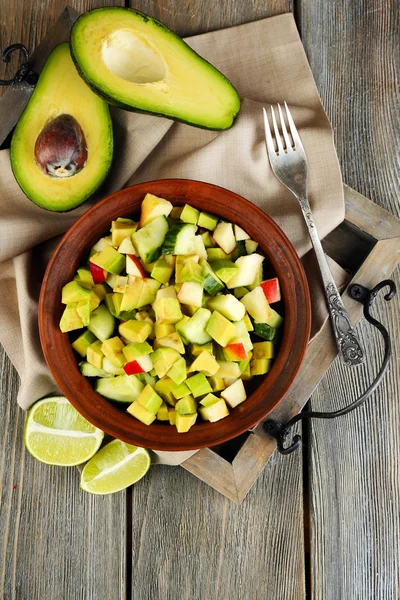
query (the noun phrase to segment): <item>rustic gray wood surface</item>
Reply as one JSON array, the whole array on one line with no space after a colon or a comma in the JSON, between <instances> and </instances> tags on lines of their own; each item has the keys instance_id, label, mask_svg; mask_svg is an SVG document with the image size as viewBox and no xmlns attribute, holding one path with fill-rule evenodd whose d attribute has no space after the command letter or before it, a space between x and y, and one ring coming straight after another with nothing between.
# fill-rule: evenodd
<instances>
[{"instance_id":1,"label":"rustic gray wood surface","mask_svg":"<svg viewBox=\"0 0 400 600\"><path fill-rule=\"evenodd\" d=\"M399 411L398 407L399 357L396 345L390 372L378 394L363 408L338 422L314 425L302 452L288 457L274 456L242 505L238 507L181 468L157 467L130 491L99 499L80 492L77 470L47 467L32 459L23 446L24 415L15 405L18 378L4 354L1 359L0 406L0 598L10 600L111 600L130 598L137 600L293 600L311 597L318 600L379 599L391 600L400 597L399 564ZM314 0L288 1L222 1L142 0L131 5L159 18L182 35L199 33L294 10L316 81L335 132L344 181L397 215L399 210L399 45L400 6L394 2L354 2ZM19 40L33 49L64 7L62 0L21 0L18 4L0 0L0 48ZM363 323L358 327L364 342L371 350L371 363L362 371L349 374L335 363L313 396L313 408L336 407L362 389L382 356L369 326ZM386 306L381 300L376 307L398 340L399 299ZM70 1L77 10L113 4L117 1ZM353 390L342 399L343 388Z\"/></svg>"}]
</instances>

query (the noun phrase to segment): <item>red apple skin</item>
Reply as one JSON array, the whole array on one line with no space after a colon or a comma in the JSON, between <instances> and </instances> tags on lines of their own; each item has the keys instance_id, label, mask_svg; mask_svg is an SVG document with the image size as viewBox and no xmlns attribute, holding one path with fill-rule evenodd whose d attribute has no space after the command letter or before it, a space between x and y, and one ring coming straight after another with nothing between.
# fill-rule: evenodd
<instances>
[{"instance_id":1,"label":"red apple skin","mask_svg":"<svg viewBox=\"0 0 400 600\"><path fill-rule=\"evenodd\" d=\"M132 260L139 271L141 275L139 275L143 278L147 278L147 274L139 259L136 256L129 254L128 257Z\"/></svg>"},{"instance_id":2,"label":"red apple skin","mask_svg":"<svg viewBox=\"0 0 400 600\"><path fill-rule=\"evenodd\" d=\"M100 267L91 262L89 262L90 271L95 285L101 284L105 282L106 280L106 272Z\"/></svg>"},{"instance_id":3,"label":"red apple skin","mask_svg":"<svg viewBox=\"0 0 400 600\"><path fill-rule=\"evenodd\" d=\"M274 279L267 280L261 283L260 285L269 304L280 301L281 299L281 294L280 289L279 282L278 278L272 278Z\"/></svg>"},{"instance_id":4,"label":"red apple skin","mask_svg":"<svg viewBox=\"0 0 400 600\"><path fill-rule=\"evenodd\" d=\"M248 356L247 352L243 344L244 343L232 343L234 344L229 344L224 348L224 352L227 351L229 352L227 353L231 353L236 357L232 360L245 360Z\"/></svg>"},{"instance_id":5,"label":"red apple skin","mask_svg":"<svg viewBox=\"0 0 400 600\"><path fill-rule=\"evenodd\" d=\"M129 375L137 374L145 372L144 371L144 370L136 360L135 360L125 364L123 368L126 374Z\"/></svg>"}]
</instances>

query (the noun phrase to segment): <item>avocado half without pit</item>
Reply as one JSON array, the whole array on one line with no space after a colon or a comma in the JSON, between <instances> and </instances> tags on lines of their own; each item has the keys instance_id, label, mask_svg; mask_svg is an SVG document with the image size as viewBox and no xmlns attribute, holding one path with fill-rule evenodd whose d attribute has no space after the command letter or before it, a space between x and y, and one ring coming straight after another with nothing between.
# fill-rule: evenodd
<instances>
[{"instance_id":1,"label":"avocado half without pit","mask_svg":"<svg viewBox=\"0 0 400 600\"><path fill-rule=\"evenodd\" d=\"M160 115L208 129L222 130L231 127L240 108L240 99L235 89L225 76L191 49L185 42L157 20L132 9L112 7L93 10L81 16L73 26L70 43L72 57L81 75L92 88L110 103L125 109Z\"/></svg>"},{"instance_id":2,"label":"avocado half without pit","mask_svg":"<svg viewBox=\"0 0 400 600\"><path fill-rule=\"evenodd\" d=\"M78 74L71 58L68 42L56 47L50 55L43 69L36 87L28 104L16 127L11 144L11 164L16 180L29 199L43 208L54 211L68 211L83 203L100 185L106 176L112 161L113 147L112 125L107 103L90 89Z\"/></svg>"}]
</instances>

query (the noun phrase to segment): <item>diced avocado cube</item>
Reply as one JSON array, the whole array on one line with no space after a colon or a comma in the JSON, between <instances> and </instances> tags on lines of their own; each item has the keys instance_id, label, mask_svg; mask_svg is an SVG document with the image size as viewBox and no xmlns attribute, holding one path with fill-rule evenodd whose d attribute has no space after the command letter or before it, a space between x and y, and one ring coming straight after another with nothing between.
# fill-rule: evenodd
<instances>
[{"instance_id":1,"label":"diced avocado cube","mask_svg":"<svg viewBox=\"0 0 400 600\"><path fill-rule=\"evenodd\" d=\"M118 328L119 333L123 338L129 342L137 342L139 343L144 342L148 338L152 331L152 326L148 323L144 321L138 321L132 319L120 324Z\"/></svg>"},{"instance_id":2,"label":"diced avocado cube","mask_svg":"<svg viewBox=\"0 0 400 600\"><path fill-rule=\"evenodd\" d=\"M270 308L271 311L269 316L266 321L267 324L275 329L278 329L282 325L284 320L282 316L277 313L274 309Z\"/></svg>"},{"instance_id":3,"label":"diced avocado cube","mask_svg":"<svg viewBox=\"0 0 400 600\"><path fill-rule=\"evenodd\" d=\"M101 349L104 355L109 360L111 364L117 368L122 368L126 361L123 353L124 345L118 336L104 340Z\"/></svg>"},{"instance_id":4,"label":"diced avocado cube","mask_svg":"<svg viewBox=\"0 0 400 600\"><path fill-rule=\"evenodd\" d=\"M176 411L181 414L191 414L197 411L197 403L193 396L189 394L189 395L184 397L179 400L178 401L175 406Z\"/></svg>"},{"instance_id":5,"label":"diced avocado cube","mask_svg":"<svg viewBox=\"0 0 400 600\"><path fill-rule=\"evenodd\" d=\"M176 386L175 382L173 382L170 378L165 376L157 381L154 387L155 391L160 395L162 399L170 405L175 407L176 402L176 398L173 392Z\"/></svg>"},{"instance_id":6,"label":"diced avocado cube","mask_svg":"<svg viewBox=\"0 0 400 600\"><path fill-rule=\"evenodd\" d=\"M229 415L229 411L225 401L223 398L217 398L217 401L207 406L200 407L199 410L200 415L205 421L215 422Z\"/></svg>"},{"instance_id":7,"label":"diced avocado cube","mask_svg":"<svg viewBox=\"0 0 400 600\"><path fill-rule=\"evenodd\" d=\"M195 208L187 204L183 207L180 217L180 220L187 223L191 223L195 225L196 225L199 217L199 211Z\"/></svg>"},{"instance_id":8,"label":"diced avocado cube","mask_svg":"<svg viewBox=\"0 0 400 600\"><path fill-rule=\"evenodd\" d=\"M249 332L254 330L254 328L251 320L247 312L246 311L244 318L243 316L243 320L246 326L247 331Z\"/></svg>"},{"instance_id":9,"label":"diced avocado cube","mask_svg":"<svg viewBox=\"0 0 400 600\"><path fill-rule=\"evenodd\" d=\"M146 385L142 391L136 401L147 410L155 415L161 406L163 402L162 398L156 392L151 385Z\"/></svg>"},{"instance_id":10,"label":"diced avocado cube","mask_svg":"<svg viewBox=\"0 0 400 600\"><path fill-rule=\"evenodd\" d=\"M214 241L212 237L208 231L207 231L200 235L203 241L204 246L206 249L211 247L215 247L216 246L216 242Z\"/></svg>"},{"instance_id":11,"label":"diced avocado cube","mask_svg":"<svg viewBox=\"0 0 400 600\"><path fill-rule=\"evenodd\" d=\"M77 311L77 303L70 303L72 304L67 304L65 308L59 324L60 330L64 333L85 327L80 316Z\"/></svg>"},{"instance_id":12,"label":"diced avocado cube","mask_svg":"<svg viewBox=\"0 0 400 600\"><path fill-rule=\"evenodd\" d=\"M176 411L175 413L176 417L176 428L179 433L183 433L188 432L191 427L195 424L197 417L197 413L189 414L182 415Z\"/></svg>"},{"instance_id":13,"label":"diced avocado cube","mask_svg":"<svg viewBox=\"0 0 400 600\"><path fill-rule=\"evenodd\" d=\"M162 297L155 301L153 307L156 317L157 322L169 324L173 324L179 322L182 318L182 314L180 304L176 298Z\"/></svg>"},{"instance_id":14,"label":"diced avocado cube","mask_svg":"<svg viewBox=\"0 0 400 600\"><path fill-rule=\"evenodd\" d=\"M94 341L87 349L87 361L95 367L102 370L103 365L103 361L104 355L102 351L102 342L99 340Z\"/></svg>"},{"instance_id":15,"label":"diced avocado cube","mask_svg":"<svg viewBox=\"0 0 400 600\"><path fill-rule=\"evenodd\" d=\"M175 326L171 324L163 323L155 323L154 328L155 335L156 339L160 339L169 335L175 332Z\"/></svg>"},{"instance_id":16,"label":"diced avocado cube","mask_svg":"<svg viewBox=\"0 0 400 600\"><path fill-rule=\"evenodd\" d=\"M231 408L233 408L245 400L247 397L243 382L241 379L237 379L237 380L224 390L221 392L221 396Z\"/></svg>"},{"instance_id":17,"label":"diced avocado cube","mask_svg":"<svg viewBox=\"0 0 400 600\"><path fill-rule=\"evenodd\" d=\"M151 277L159 282L164 284L168 283L171 277L173 270L173 266L167 263L163 258L159 258L154 264L153 268L151 272Z\"/></svg>"},{"instance_id":18,"label":"diced avocado cube","mask_svg":"<svg viewBox=\"0 0 400 600\"><path fill-rule=\"evenodd\" d=\"M209 230L212 231L215 229L218 223L218 217L207 212L203 211L200 214L197 222L198 226Z\"/></svg>"},{"instance_id":19,"label":"diced avocado cube","mask_svg":"<svg viewBox=\"0 0 400 600\"><path fill-rule=\"evenodd\" d=\"M251 373L250 360L246 368L242 371L241 375L241 379L244 381L248 381L252 379L253 377Z\"/></svg>"},{"instance_id":20,"label":"diced avocado cube","mask_svg":"<svg viewBox=\"0 0 400 600\"><path fill-rule=\"evenodd\" d=\"M93 278L89 268L87 267L82 267L77 270L78 283L80 283L83 287L87 287L89 289L93 288L94 284Z\"/></svg>"},{"instance_id":21,"label":"diced avocado cube","mask_svg":"<svg viewBox=\"0 0 400 600\"><path fill-rule=\"evenodd\" d=\"M251 352L249 352L248 357L245 359L239 362L239 366L241 373L245 372L246 371L248 366L250 363L253 353Z\"/></svg>"},{"instance_id":22,"label":"diced avocado cube","mask_svg":"<svg viewBox=\"0 0 400 600\"><path fill-rule=\"evenodd\" d=\"M182 271L187 262L190 260L195 263L199 263L199 256L195 254L191 254L193 255L180 255L176 256L175 269L175 282L178 283L183 283L183 280L181 278Z\"/></svg>"},{"instance_id":23,"label":"diced avocado cube","mask_svg":"<svg viewBox=\"0 0 400 600\"><path fill-rule=\"evenodd\" d=\"M206 332L219 344L223 347L227 345L236 335L236 330L234 325L225 317L222 314L215 310L208 321L206 327Z\"/></svg>"},{"instance_id":24,"label":"diced avocado cube","mask_svg":"<svg viewBox=\"0 0 400 600\"><path fill-rule=\"evenodd\" d=\"M92 288L92 292L96 294L101 302L105 297L109 290L109 288L107 284L106 285L105 283L96 285Z\"/></svg>"},{"instance_id":25,"label":"diced avocado cube","mask_svg":"<svg viewBox=\"0 0 400 600\"><path fill-rule=\"evenodd\" d=\"M211 392L200 401L200 405L204 406L205 407L209 406L217 402L218 402L219 398L213 394Z\"/></svg>"},{"instance_id":26,"label":"diced avocado cube","mask_svg":"<svg viewBox=\"0 0 400 600\"><path fill-rule=\"evenodd\" d=\"M213 392L221 391L221 390L225 389L224 379L220 377L212 376L208 378L209 382Z\"/></svg>"},{"instance_id":27,"label":"diced avocado cube","mask_svg":"<svg viewBox=\"0 0 400 600\"><path fill-rule=\"evenodd\" d=\"M238 270L238 266L230 260L226 259L220 259L209 263L211 267L217 276L226 284L235 274Z\"/></svg>"},{"instance_id":28,"label":"diced avocado cube","mask_svg":"<svg viewBox=\"0 0 400 600\"><path fill-rule=\"evenodd\" d=\"M213 354L213 346L212 342L209 342L209 343L201 345L197 344L191 344L190 347L190 351L192 355L192 356L196 357L200 355L203 351L210 352L208 353Z\"/></svg>"},{"instance_id":29,"label":"diced avocado cube","mask_svg":"<svg viewBox=\"0 0 400 600\"><path fill-rule=\"evenodd\" d=\"M138 402L138 400L136 400L128 407L127 412L129 413L140 421L146 425L150 425L156 418L156 414L149 411Z\"/></svg>"},{"instance_id":30,"label":"diced avocado cube","mask_svg":"<svg viewBox=\"0 0 400 600\"><path fill-rule=\"evenodd\" d=\"M174 384L174 386L172 389L172 393L174 397L174 398L179 399L190 394L190 390L188 386L187 386L185 382L183 382L178 385Z\"/></svg>"},{"instance_id":31,"label":"diced avocado cube","mask_svg":"<svg viewBox=\"0 0 400 600\"><path fill-rule=\"evenodd\" d=\"M168 412L170 425L175 425L176 423L176 411L174 408L168 407Z\"/></svg>"},{"instance_id":32,"label":"diced avocado cube","mask_svg":"<svg viewBox=\"0 0 400 600\"><path fill-rule=\"evenodd\" d=\"M89 299L91 292L90 290L84 287L77 281L71 281L65 285L62 289L62 304L68 304L77 303Z\"/></svg>"},{"instance_id":33,"label":"diced avocado cube","mask_svg":"<svg viewBox=\"0 0 400 600\"><path fill-rule=\"evenodd\" d=\"M231 254L226 254L222 249L222 248L217 247L215 248L208 248L207 251L207 259L209 263L212 263L219 260L230 260L231 258Z\"/></svg>"},{"instance_id":34,"label":"diced avocado cube","mask_svg":"<svg viewBox=\"0 0 400 600\"><path fill-rule=\"evenodd\" d=\"M157 420L164 421L169 421L168 407L166 403L164 401L157 412L156 416Z\"/></svg>"},{"instance_id":35,"label":"diced avocado cube","mask_svg":"<svg viewBox=\"0 0 400 600\"><path fill-rule=\"evenodd\" d=\"M71 344L73 349L82 357L86 357L88 348L96 339L94 335L88 330L86 330Z\"/></svg>"},{"instance_id":36,"label":"diced avocado cube","mask_svg":"<svg viewBox=\"0 0 400 600\"><path fill-rule=\"evenodd\" d=\"M248 255L252 254L253 253L257 250L258 244L258 243L253 240L249 239L246 239L245 242L246 250Z\"/></svg>"},{"instance_id":37,"label":"diced avocado cube","mask_svg":"<svg viewBox=\"0 0 400 600\"><path fill-rule=\"evenodd\" d=\"M173 348L181 354L185 354L185 348L182 339L177 331L172 333L157 340L158 347L168 347Z\"/></svg>"},{"instance_id":38,"label":"diced avocado cube","mask_svg":"<svg viewBox=\"0 0 400 600\"><path fill-rule=\"evenodd\" d=\"M151 354L153 365L157 375L160 379L165 376L174 363L178 361L182 356L175 350L171 348L160 348Z\"/></svg>"},{"instance_id":39,"label":"diced avocado cube","mask_svg":"<svg viewBox=\"0 0 400 600\"><path fill-rule=\"evenodd\" d=\"M182 269L180 274L180 278L181 282L193 282L197 283L202 284L204 279L203 273L203 269L201 265L191 259L187 260Z\"/></svg>"},{"instance_id":40,"label":"diced avocado cube","mask_svg":"<svg viewBox=\"0 0 400 600\"><path fill-rule=\"evenodd\" d=\"M118 275L125 267L126 261L125 255L120 254L116 249L109 245L106 245L100 252L91 257L90 261L94 264L102 268L109 273L116 274Z\"/></svg>"},{"instance_id":41,"label":"diced avocado cube","mask_svg":"<svg viewBox=\"0 0 400 600\"><path fill-rule=\"evenodd\" d=\"M90 305L89 301L84 301L78 302L76 306L77 313L78 313L81 319L84 326L88 326L90 322L90 316L91 312Z\"/></svg>"},{"instance_id":42,"label":"diced avocado cube","mask_svg":"<svg viewBox=\"0 0 400 600\"><path fill-rule=\"evenodd\" d=\"M177 207L173 207L171 211L169 216L173 219L179 219L183 209L183 207L179 206L175 206Z\"/></svg>"},{"instance_id":43,"label":"diced avocado cube","mask_svg":"<svg viewBox=\"0 0 400 600\"><path fill-rule=\"evenodd\" d=\"M240 300L243 297L250 291L245 287L239 286L241 287L234 288L233 292L235 297Z\"/></svg>"},{"instance_id":44,"label":"diced avocado cube","mask_svg":"<svg viewBox=\"0 0 400 600\"><path fill-rule=\"evenodd\" d=\"M118 220L116 221L112 221L111 231L112 239L112 245L118 248L125 238L130 237L138 229L138 224L128 218L127 220L122 222Z\"/></svg>"},{"instance_id":45,"label":"diced avocado cube","mask_svg":"<svg viewBox=\"0 0 400 600\"><path fill-rule=\"evenodd\" d=\"M188 373L198 371L205 372L203 373L208 376L212 376L219 370L219 366L214 356L207 351L203 351L193 362L188 370Z\"/></svg>"},{"instance_id":46,"label":"diced avocado cube","mask_svg":"<svg viewBox=\"0 0 400 600\"><path fill-rule=\"evenodd\" d=\"M167 373L169 378L173 380L175 384L179 385L181 383L186 379L187 372L186 367L186 362L184 358L180 357L170 368Z\"/></svg>"},{"instance_id":47,"label":"diced avocado cube","mask_svg":"<svg viewBox=\"0 0 400 600\"><path fill-rule=\"evenodd\" d=\"M207 380L206 376L202 373L199 373L187 379L186 383L190 390L193 396L196 398L200 396L205 395L213 391L212 390L211 387Z\"/></svg>"},{"instance_id":48,"label":"diced avocado cube","mask_svg":"<svg viewBox=\"0 0 400 600\"><path fill-rule=\"evenodd\" d=\"M250 362L250 371L252 376L262 375L268 373L272 365L272 359L257 359L253 358Z\"/></svg>"},{"instance_id":49,"label":"diced avocado cube","mask_svg":"<svg viewBox=\"0 0 400 600\"><path fill-rule=\"evenodd\" d=\"M146 305L154 302L157 293L162 283L150 278L146 278L141 281L143 281L143 285L139 299L137 308L140 308Z\"/></svg>"},{"instance_id":50,"label":"diced avocado cube","mask_svg":"<svg viewBox=\"0 0 400 600\"><path fill-rule=\"evenodd\" d=\"M257 342L253 344L253 359L270 359L275 357L275 348L274 344L270 341L265 341L263 342Z\"/></svg>"},{"instance_id":51,"label":"diced avocado cube","mask_svg":"<svg viewBox=\"0 0 400 600\"><path fill-rule=\"evenodd\" d=\"M146 342L142 342L140 343L131 343L123 347L122 350L124 356L127 362L133 361L142 356L147 355L152 353L153 351L152 347Z\"/></svg>"}]
</instances>

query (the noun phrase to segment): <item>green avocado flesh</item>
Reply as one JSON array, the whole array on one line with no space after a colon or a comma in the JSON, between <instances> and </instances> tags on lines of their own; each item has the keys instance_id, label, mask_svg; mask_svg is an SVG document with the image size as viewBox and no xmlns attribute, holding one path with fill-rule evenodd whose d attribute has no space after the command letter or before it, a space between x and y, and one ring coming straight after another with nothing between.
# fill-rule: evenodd
<instances>
[{"instance_id":1,"label":"green avocado flesh","mask_svg":"<svg viewBox=\"0 0 400 600\"><path fill-rule=\"evenodd\" d=\"M71 37L71 54L80 73L91 87L109 102L125 109L156 114L208 129L222 130L231 127L240 107L240 99L235 89L225 76L191 49L186 43L158 21L132 9L112 7L92 10L81 16L73 27Z\"/></svg>"},{"instance_id":2,"label":"green avocado flesh","mask_svg":"<svg viewBox=\"0 0 400 600\"><path fill-rule=\"evenodd\" d=\"M47 60L31 98L16 127L11 144L11 164L16 180L29 199L44 209L61 212L71 210L84 202L100 185L104 179L111 164L113 149L112 125L107 104L90 89L78 74L71 58L68 43L62 43L55 48ZM77 124L84 137L85 161L78 172L70 176L53 176L39 167L35 150L39 138L50 124L62 116ZM59 129L59 137L47 137L47 151L51 144L59 149L61 140L66 140L65 130Z\"/></svg>"}]
</instances>

